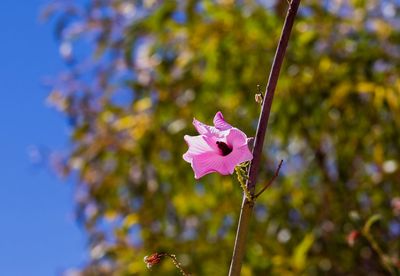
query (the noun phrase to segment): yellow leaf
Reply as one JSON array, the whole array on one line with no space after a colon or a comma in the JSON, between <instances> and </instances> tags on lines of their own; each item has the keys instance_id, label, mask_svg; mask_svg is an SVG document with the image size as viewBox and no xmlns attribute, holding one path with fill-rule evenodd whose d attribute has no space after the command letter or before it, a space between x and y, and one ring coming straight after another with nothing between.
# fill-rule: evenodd
<instances>
[{"instance_id":1,"label":"yellow leaf","mask_svg":"<svg viewBox=\"0 0 400 276\"><path fill-rule=\"evenodd\" d=\"M140 112L144 111L148 109L152 106L152 102L150 98L149 97L145 97L135 102L133 107L136 112Z\"/></svg>"},{"instance_id":2,"label":"yellow leaf","mask_svg":"<svg viewBox=\"0 0 400 276\"><path fill-rule=\"evenodd\" d=\"M356 88L359 93L369 93L374 92L375 86L375 84L370 82L361 82L357 83L357 88Z\"/></svg>"},{"instance_id":3,"label":"yellow leaf","mask_svg":"<svg viewBox=\"0 0 400 276\"><path fill-rule=\"evenodd\" d=\"M125 227L129 228L130 227L134 224L138 222L138 218L139 219L137 214L133 213L128 215L127 215L124 220L123 223L124 227Z\"/></svg>"},{"instance_id":4,"label":"yellow leaf","mask_svg":"<svg viewBox=\"0 0 400 276\"><path fill-rule=\"evenodd\" d=\"M114 127L119 131L124 130L130 128L131 128L135 125L136 121L134 117L129 115L121 118L114 123Z\"/></svg>"},{"instance_id":5,"label":"yellow leaf","mask_svg":"<svg viewBox=\"0 0 400 276\"><path fill-rule=\"evenodd\" d=\"M330 70L332 63L330 59L326 57L325 57L323 58L322 58L319 65L321 72L328 72Z\"/></svg>"},{"instance_id":6,"label":"yellow leaf","mask_svg":"<svg viewBox=\"0 0 400 276\"><path fill-rule=\"evenodd\" d=\"M293 266L297 271L301 271L304 270L306 263L307 257L307 253L311 247L314 242L314 237L313 233L308 233L303 239L301 243L296 247L293 254L292 261Z\"/></svg>"},{"instance_id":7,"label":"yellow leaf","mask_svg":"<svg viewBox=\"0 0 400 276\"><path fill-rule=\"evenodd\" d=\"M116 219L118 215L118 213L117 212L113 210L111 210L107 211L104 215L105 219L109 221L112 221Z\"/></svg>"}]
</instances>

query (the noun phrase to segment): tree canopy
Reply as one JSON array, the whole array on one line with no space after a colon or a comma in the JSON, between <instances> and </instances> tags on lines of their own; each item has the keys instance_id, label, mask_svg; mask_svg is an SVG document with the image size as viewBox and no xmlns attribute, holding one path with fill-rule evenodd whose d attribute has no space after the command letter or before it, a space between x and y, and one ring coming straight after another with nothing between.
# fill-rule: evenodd
<instances>
[{"instance_id":1,"label":"tree canopy","mask_svg":"<svg viewBox=\"0 0 400 276\"><path fill-rule=\"evenodd\" d=\"M187 147L183 139L184 134L194 134L193 117L209 124L217 111L222 111L226 119L250 136L254 135L260 107L254 99L258 84L264 89L287 6L286 1L218 0L159 1L101 0L76 1L53 0L42 15L52 18L62 57L68 68L54 79L49 99L67 118L71 129L70 146L64 161L57 166L63 174L77 176L76 201L78 220L86 228L90 261L82 269L83 275L174 275L178 273L172 263L165 262L149 271L143 262L143 256L156 252L176 254L183 267L197 275L224 275L228 271L242 196L238 181L231 177L212 174L195 181L191 167L181 158ZM398 77L400 66L400 4L396 1L361 0L329 1L304 0L301 4L277 88L267 135L259 185L269 180L280 160L284 160L280 175L273 185L257 202L242 271L243 275L382 275L400 272L400 81Z\"/></svg>"}]
</instances>

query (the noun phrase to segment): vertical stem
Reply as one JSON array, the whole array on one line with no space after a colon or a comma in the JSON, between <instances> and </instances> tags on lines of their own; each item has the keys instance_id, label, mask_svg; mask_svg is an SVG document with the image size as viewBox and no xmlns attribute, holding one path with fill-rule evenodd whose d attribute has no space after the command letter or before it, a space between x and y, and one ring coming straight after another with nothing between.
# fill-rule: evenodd
<instances>
[{"instance_id":1,"label":"vertical stem","mask_svg":"<svg viewBox=\"0 0 400 276\"><path fill-rule=\"evenodd\" d=\"M298 9L301 0L292 0L289 6L279 42L275 55L268 81L266 91L266 95L264 99L256 133L253 151L253 159L250 166L247 184L247 187L251 194L254 195L258 171L260 166L260 162L262 154L262 150L270 113L273 99L282 63L284 58L290 35ZM234 249L229 272L229 276L240 276L242 262L245 251L246 240L252 212L254 206L254 202L250 202L244 194L236 236Z\"/></svg>"}]
</instances>

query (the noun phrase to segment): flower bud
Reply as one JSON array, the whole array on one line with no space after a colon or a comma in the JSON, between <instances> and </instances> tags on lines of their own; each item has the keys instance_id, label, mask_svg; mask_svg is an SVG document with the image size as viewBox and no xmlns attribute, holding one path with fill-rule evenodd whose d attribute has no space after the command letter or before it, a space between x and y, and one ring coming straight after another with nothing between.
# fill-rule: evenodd
<instances>
[{"instance_id":1,"label":"flower bud","mask_svg":"<svg viewBox=\"0 0 400 276\"><path fill-rule=\"evenodd\" d=\"M163 255L162 253L154 253L149 256L145 256L144 259L144 261L149 269L154 265L159 264Z\"/></svg>"}]
</instances>

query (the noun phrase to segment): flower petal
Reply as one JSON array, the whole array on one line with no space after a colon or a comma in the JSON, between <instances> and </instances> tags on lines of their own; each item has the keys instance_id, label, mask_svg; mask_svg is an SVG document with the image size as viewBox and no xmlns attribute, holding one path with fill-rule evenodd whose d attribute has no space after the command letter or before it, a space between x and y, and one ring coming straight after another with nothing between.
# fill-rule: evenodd
<instances>
[{"instance_id":1,"label":"flower petal","mask_svg":"<svg viewBox=\"0 0 400 276\"><path fill-rule=\"evenodd\" d=\"M221 141L225 142L226 139L222 136L212 135L206 136L208 135L203 135L203 138L212 150L217 153L220 153L220 149L218 148L217 141ZM222 133L221 135L223 135Z\"/></svg>"},{"instance_id":2,"label":"flower petal","mask_svg":"<svg viewBox=\"0 0 400 276\"><path fill-rule=\"evenodd\" d=\"M217 134L218 132L218 131L215 127L207 125L199 121L194 118L193 120L193 124L196 129L197 130L199 134L204 135L210 135Z\"/></svg>"},{"instance_id":3,"label":"flower petal","mask_svg":"<svg viewBox=\"0 0 400 276\"><path fill-rule=\"evenodd\" d=\"M215 152L207 152L199 155L193 156L192 163L192 167L194 171L195 175L195 178L198 179L205 175L213 172L217 172L223 175L227 175L233 173L233 170L229 170L225 165L224 158L220 155Z\"/></svg>"},{"instance_id":4,"label":"flower petal","mask_svg":"<svg viewBox=\"0 0 400 276\"><path fill-rule=\"evenodd\" d=\"M194 155L198 155L207 152L215 150L205 141L203 136L199 135L200 136L193 136L185 135L184 138L189 147L188 151L183 155L183 159L188 162L192 162L192 159Z\"/></svg>"},{"instance_id":5,"label":"flower petal","mask_svg":"<svg viewBox=\"0 0 400 276\"><path fill-rule=\"evenodd\" d=\"M242 147L240 146L247 145L247 137L245 133L236 128L232 128L229 132L226 138L227 143L233 148Z\"/></svg>"},{"instance_id":6,"label":"flower petal","mask_svg":"<svg viewBox=\"0 0 400 276\"><path fill-rule=\"evenodd\" d=\"M215 116L213 120L214 126L219 130L227 130L231 128L233 127L225 121L223 116L221 112L219 111L218 111Z\"/></svg>"},{"instance_id":7,"label":"flower petal","mask_svg":"<svg viewBox=\"0 0 400 276\"><path fill-rule=\"evenodd\" d=\"M253 160L253 156L248 147L247 144L240 147L232 149L234 150L229 154L230 155L225 156L223 161L225 165L225 166L229 171L233 172L235 167L241 163L247 161Z\"/></svg>"}]
</instances>

